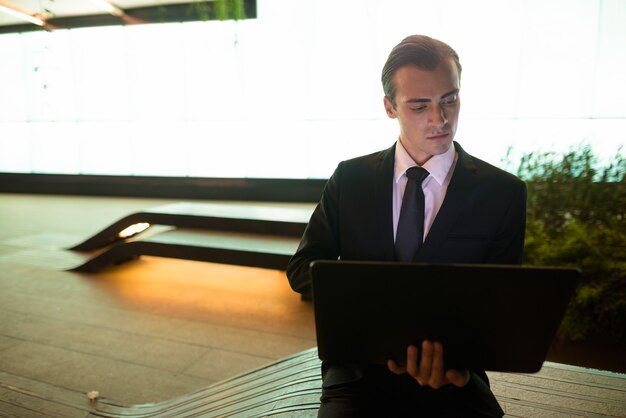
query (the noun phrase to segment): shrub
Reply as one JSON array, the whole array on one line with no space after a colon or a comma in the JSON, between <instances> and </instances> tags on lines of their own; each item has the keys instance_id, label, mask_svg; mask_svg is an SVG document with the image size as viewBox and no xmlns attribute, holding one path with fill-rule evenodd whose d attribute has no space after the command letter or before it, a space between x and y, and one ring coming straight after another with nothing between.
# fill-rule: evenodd
<instances>
[{"instance_id":1,"label":"shrub","mask_svg":"<svg viewBox=\"0 0 626 418\"><path fill-rule=\"evenodd\" d=\"M527 224L524 257L524 264L579 267L584 275L559 330L559 338L577 340L589 337L602 337L614 341L626 341L626 230L624 221L626 208L626 161L620 150L604 167L600 167L590 147L585 145L560 156L553 153L530 153L523 156L516 174L527 182L528 190Z\"/></svg>"}]
</instances>

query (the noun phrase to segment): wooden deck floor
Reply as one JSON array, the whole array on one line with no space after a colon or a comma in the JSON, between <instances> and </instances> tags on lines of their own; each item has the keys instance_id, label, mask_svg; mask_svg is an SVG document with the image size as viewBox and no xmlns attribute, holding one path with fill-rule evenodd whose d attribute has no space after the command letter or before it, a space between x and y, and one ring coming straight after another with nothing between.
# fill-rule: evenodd
<instances>
[{"instance_id":1,"label":"wooden deck floor","mask_svg":"<svg viewBox=\"0 0 626 418\"><path fill-rule=\"evenodd\" d=\"M130 212L172 202L163 200L0 195L0 342L0 372L82 393L96 389L105 397L128 404L160 401L184 394L315 345L312 308L291 291L283 272L270 270L168 259L146 257L96 275L75 273L62 270L73 264L71 252L64 250Z\"/></svg>"},{"instance_id":2,"label":"wooden deck floor","mask_svg":"<svg viewBox=\"0 0 626 418\"><path fill-rule=\"evenodd\" d=\"M172 202L172 200L14 195L0 195L0 374L0 417L83 417L116 405L128 406L153 403L172 406L193 394L214 393L226 378L237 385L250 377L249 370L261 367L313 347L315 342L311 304L302 302L289 288L283 272L260 269L148 257L96 275L82 274L64 271L72 260L67 248L130 212ZM506 403L507 414L514 416L626 416L624 375L574 369L554 363L546 376L493 375L494 390ZM297 394L304 396L313 406L319 397L319 372L314 354L304 352L311 366ZM90 391L99 391L100 402L91 403L85 394ZM198 416L217 416L199 409Z\"/></svg>"}]
</instances>

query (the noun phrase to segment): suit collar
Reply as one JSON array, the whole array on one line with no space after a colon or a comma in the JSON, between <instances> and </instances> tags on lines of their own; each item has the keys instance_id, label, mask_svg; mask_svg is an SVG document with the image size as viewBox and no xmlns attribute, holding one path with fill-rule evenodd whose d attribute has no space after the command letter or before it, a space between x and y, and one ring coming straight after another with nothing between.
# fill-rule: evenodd
<instances>
[{"instance_id":1,"label":"suit collar","mask_svg":"<svg viewBox=\"0 0 626 418\"><path fill-rule=\"evenodd\" d=\"M455 149L459 155L459 158L457 164L462 166L464 170L474 173L476 172L476 165L473 157L463 150L459 143L454 142Z\"/></svg>"},{"instance_id":2,"label":"suit collar","mask_svg":"<svg viewBox=\"0 0 626 418\"><path fill-rule=\"evenodd\" d=\"M429 173L439 185L443 184L455 161L455 149L452 145L449 150L443 154L435 155L428 159L426 163L422 165ZM394 180L397 184L399 178L403 176L408 168L416 166L419 166L407 152L400 140L396 142L394 166Z\"/></svg>"},{"instance_id":3,"label":"suit collar","mask_svg":"<svg viewBox=\"0 0 626 418\"><path fill-rule=\"evenodd\" d=\"M394 143L391 147L379 153L378 156L376 178L376 192L375 201L377 205L377 218L379 222L378 226L380 243L385 260L395 260L393 229L392 200L395 150L396 144Z\"/></svg>"}]
</instances>

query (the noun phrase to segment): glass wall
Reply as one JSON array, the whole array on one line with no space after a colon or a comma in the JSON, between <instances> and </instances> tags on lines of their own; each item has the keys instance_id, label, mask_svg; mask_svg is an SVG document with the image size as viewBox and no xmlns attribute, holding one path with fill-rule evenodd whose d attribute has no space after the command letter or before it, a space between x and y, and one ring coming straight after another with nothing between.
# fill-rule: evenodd
<instances>
[{"instance_id":1,"label":"glass wall","mask_svg":"<svg viewBox=\"0 0 626 418\"><path fill-rule=\"evenodd\" d=\"M396 122L385 117L379 73L390 49L407 34L422 33L445 40L459 52L463 66L461 119L456 139L471 153L499 166L509 146L515 155L532 150L567 150L584 142L591 144L600 157L612 157L626 140L626 2L619 0L454 0L438 1L394 0L257 0L258 18L237 22L202 22L94 28L0 35L0 172L179 176L202 177L327 178L340 160L389 147L398 136Z\"/></svg>"}]
</instances>

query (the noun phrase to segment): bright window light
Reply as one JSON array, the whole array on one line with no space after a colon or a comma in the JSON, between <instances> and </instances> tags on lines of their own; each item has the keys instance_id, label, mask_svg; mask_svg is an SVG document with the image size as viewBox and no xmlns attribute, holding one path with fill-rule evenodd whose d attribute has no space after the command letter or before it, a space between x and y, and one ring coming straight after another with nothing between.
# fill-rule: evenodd
<instances>
[{"instance_id":1,"label":"bright window light","mask_svg":"<svg viewBox=\"0 0 626 418\"><path fill-rule=\"evenodd\" d=\"M569 1L518 0L372 1L346 0L341 2L302 0L297 2L257 0L258 18L240 21L216 21L103 27L0 35L0 70L0 172L211 177L327 178L341 160L389 147L398 136L397 124L385 116L379 75L389 50L408 34L425 33L450 43L459 53L463 65L461 117L456 139L471 153L498 166L510 146L518 153L533 151L565 151L584 142L591 144L600 158L613 156L626 141L626 83L622 82L626 66L626 38L626 2L619 0Z\"/></svg>"}]
</instances>

